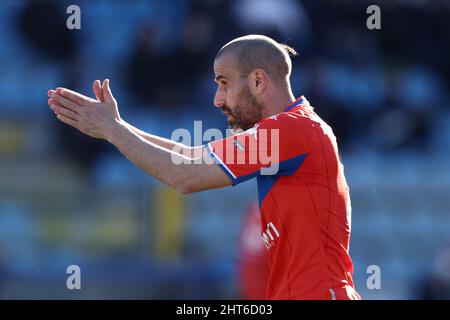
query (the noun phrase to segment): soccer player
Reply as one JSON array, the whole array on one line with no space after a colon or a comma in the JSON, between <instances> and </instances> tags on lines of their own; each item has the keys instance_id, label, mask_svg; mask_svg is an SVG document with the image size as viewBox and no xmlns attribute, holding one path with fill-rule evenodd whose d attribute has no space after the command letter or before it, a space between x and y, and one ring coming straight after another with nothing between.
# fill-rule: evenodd
<instances>
[{"instance_id":1,"label":"soccer player","mask_svg":"<svg viewBox=\"0 0 450 320\"><path fill-rule=\"evenodd\" d=\"M220 49L214 61L215 80L218 86L213 103L226 115L230 128L246 130L221 140L214 141L202 146L191 147L141 131L124 121L120 116L117 104L110 89L109 80L93 82L95 100L65 88L49 90L49 104L59 120L90 136L107 140L118 148L128 159L147 173L184 194L236 184L257 177L262 239L268 250L268 263L269 271L266 293L267 299L361 299L353 285L353 267L349 252L351 203L343 166L340 162L336 140L331 128L317 115L304 96L294 97L290 85L291 63L290 54L296 54L292 48L261 35L249 35L232 40Z\"/></svg>"}]
</instances>

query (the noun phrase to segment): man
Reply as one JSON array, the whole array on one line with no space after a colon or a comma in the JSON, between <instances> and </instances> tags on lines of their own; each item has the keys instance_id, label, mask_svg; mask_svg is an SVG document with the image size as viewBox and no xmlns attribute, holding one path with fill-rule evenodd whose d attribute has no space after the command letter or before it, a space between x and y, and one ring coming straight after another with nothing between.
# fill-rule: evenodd
<instances>
[{"instance_id":1,"label":"man","mask_svg":"<svg viewBox=\"0 0 450 320\"><path fill-rule=\"evenodd\" d=\"M250 35L235 39L224 46L218 53L214 62L215 81L219 85L213 102L228 118L228 125L234 129L242 129L247 131L201 146L191 147L141 131L121 119L116 102L111 92L108 79L101 83L97 80L93 84L96 100L64 88L49 91L49 104L59 120L93 137L105 139L117 147L129 160L152 176L183 193L189 193L233 185L257 176L262 226L262 236L268 251L269 272L266 295L270 299L361 299L354 289L352 277L353 267L349 254L350 224L351 209L349 191L338 155L336 140L330 127L319 118L303 96L295 100L290 87L291 60L288 54L295 54L294 50L267 37L258 35Z\"/></svg>"}]
</instances>

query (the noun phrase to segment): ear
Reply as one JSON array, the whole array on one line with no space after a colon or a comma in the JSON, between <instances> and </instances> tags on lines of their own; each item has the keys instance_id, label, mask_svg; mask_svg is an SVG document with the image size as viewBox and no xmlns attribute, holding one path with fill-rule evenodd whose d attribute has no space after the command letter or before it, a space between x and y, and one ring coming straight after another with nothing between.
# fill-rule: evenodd
<instances>
[{"instance_id":1,"label":"ear","mask_svg":"<svg viewBox=\"0 0 450 320\"><path fill-rule=\"evenodd\" d=\"M255 94L259 94L263 92L266 88L268 84L269 79L267 74L264 69L258 68L252 72L251 77L251 87L253 90Z\"/></svg>"}]
</instances>

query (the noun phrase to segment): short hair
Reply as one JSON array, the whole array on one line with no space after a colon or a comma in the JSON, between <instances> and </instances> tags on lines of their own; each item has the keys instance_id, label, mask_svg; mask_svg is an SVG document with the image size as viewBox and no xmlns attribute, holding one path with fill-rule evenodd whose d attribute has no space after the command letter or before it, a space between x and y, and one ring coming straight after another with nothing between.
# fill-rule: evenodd
<instances>
[{"instance_id":1,"label":"short hair","mask_svg":"<svg viewBox=\"0 0 450 320\"><path fill-rule=\"evenodd\" d=\"M220 49L216 56L216 59L228 52L232 52L235 56L237 67L242 78L246 77L254 70L258 68L264 69L273 80L278 81L284 80L290 76L292 67L292 62L290 56L297 56L298 54L293 48L285 44L279 43L271 38L263 35L249 35L237 38L229 42Z\"/></svg>"}]
</instances>

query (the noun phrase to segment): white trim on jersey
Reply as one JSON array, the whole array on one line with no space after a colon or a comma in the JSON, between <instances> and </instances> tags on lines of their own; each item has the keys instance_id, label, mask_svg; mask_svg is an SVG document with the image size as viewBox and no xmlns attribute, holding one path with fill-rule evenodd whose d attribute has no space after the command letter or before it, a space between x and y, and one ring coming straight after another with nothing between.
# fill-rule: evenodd
<instances>
[{"instance_id":1,"label":"white trim on jersey","mask_svg":"<svg viewBox=\"0 0 450 320\"><path fill-rule=\"evenodd\" d=\"M211 144L211 142L207 144L207 146L208 150L212 156L213 159L218 161L227 171L236 181L237 178L235 174L234 174L222 160L212 149Z\"/></svg>"},{"instance_id":2,"label":"white trim on jersey","mask_svg":"<svg viewBox=\"0 0 450 320\"><path fill-rule=\"evenodd\" d=\"M336 300L336 296L334 290L330 288L329 290L332 298L332 300Z\"/></svg>"}]
</instances>

